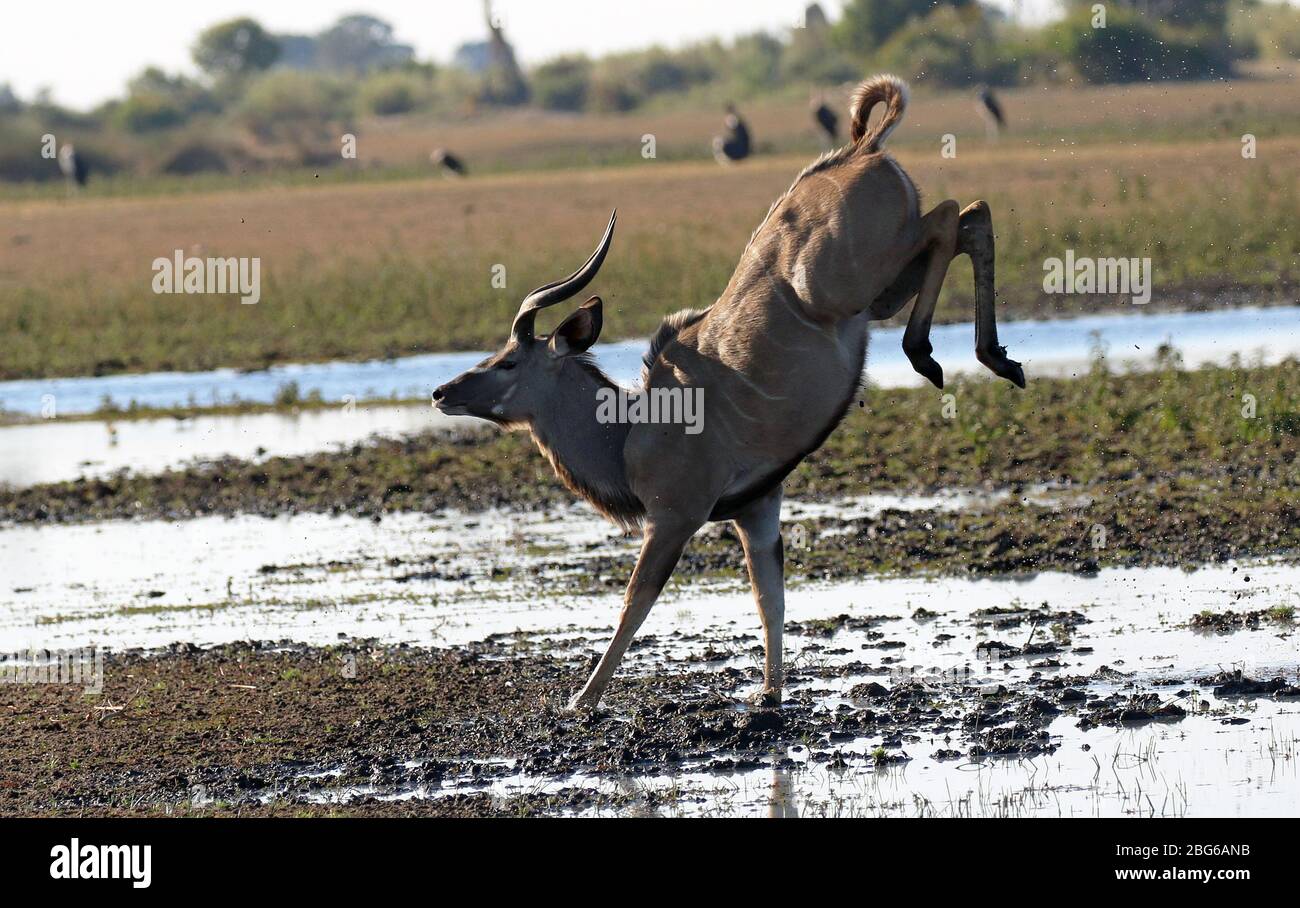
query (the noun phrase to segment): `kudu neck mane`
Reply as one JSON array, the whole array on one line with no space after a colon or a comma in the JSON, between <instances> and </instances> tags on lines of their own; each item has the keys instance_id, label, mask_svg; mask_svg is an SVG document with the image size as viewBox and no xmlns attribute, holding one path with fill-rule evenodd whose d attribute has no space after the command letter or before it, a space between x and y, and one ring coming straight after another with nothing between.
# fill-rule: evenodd
<instances>
[{"instance_id":1,"label":"kudu neck mane","mask_svg":"<svg viewBox=\"0 0 1300 908\"><path fill-rule=\"evenodd\" d=\"M568 488L585 499L602 514L626 530L639 526L644 515L644 508L629 487L622 452L631 427L625 423L600 423L597 418L597 393L601 388L618 389L618 385L606 376L589 356L570 357L562 366L562 389L533 420L529 427L534 440L559 477Z\"/></svg>"}]
</instances>

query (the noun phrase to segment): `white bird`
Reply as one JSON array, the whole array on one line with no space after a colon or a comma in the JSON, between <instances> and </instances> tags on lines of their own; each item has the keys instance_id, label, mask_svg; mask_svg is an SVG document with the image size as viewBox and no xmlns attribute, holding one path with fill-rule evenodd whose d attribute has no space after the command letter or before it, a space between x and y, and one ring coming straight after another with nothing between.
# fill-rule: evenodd
<instances>
[{"instance_id":1,"label":"white bird","mask_svg":"<svg viewBox=\"0 0 1300 908\"><path fill-rule=\"evenodd\" d=\"M88 179L89 169L83 157L79 155L73 145L65 143L58 152L58 165L67 182L69 194L75 193L78 188L85 186Z\"/></svg>"}]
</instances>

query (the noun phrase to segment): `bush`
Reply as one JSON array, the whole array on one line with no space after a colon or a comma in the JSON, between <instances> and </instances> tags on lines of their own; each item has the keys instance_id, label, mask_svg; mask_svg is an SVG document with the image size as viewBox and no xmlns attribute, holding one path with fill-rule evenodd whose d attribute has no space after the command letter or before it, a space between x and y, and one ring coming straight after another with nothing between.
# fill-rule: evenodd
<instances>
[{"instance_id":1,"label":"bush","mask_svg":"<svg viewBox=\"0 0 1300 908\"><path fill-rule=\"evenodd\" d=\"M40 121L24 117L21 121L8 121L0 132L0 181L13 182L35 182L64 179L56 160L42 157L43 135L53 129ZM90 166L92 180L121 170L126 157L119 146L107 143L102 135L87 132L73 133L57 131L59 145L70 142L75 145L79 156Z\"/></svg>"},{"instance_id":2,"label":"bush","mask_svg":"<svg viewBox=\"0 0 1300 908\"><path fill-rule=\"evenodd\" d=\"M158 161L157 168L158 173L174 175L191 175L203 173L229 173L242 156L240 150L214 139L210 136L200 134L196 130L190 132L180 141L166 151Z\"/></svg>"},{"instance_id":3,"label":"bush","mask_svg":"<svg viewBox=\"0 0 1300 908\"><path fill-rule=\"evenodd\" d=\"M1058 49L1063 59L1083 79L1092 83L1128 82L1150 80L1197 79L1230 74L1233 53L1220 36L1207 30L1161 29L1136 14L1120 9L1111 9L1105 28L1096 29L1091 26L1091 12L1082 9L1048 30L1049 39Z\"/></svg>"},{"instance_id":4,"label":"bush","mask_svg":"<svg viewBox=\"0 0 1300 908\"><path fill-rule=\"evenodd\" d=\"M350 106L347 88L335 78L283 70L270 73L254 81L240 103L237 114L238 121L258 139L266 143L286 143L296 148L304 161L324 144L332 142L334 135L333 124L349 115Z\"/></svg>"},{"instance_id":5,"label":"bush","mask_svg":"<svg viewBox=\"0 0 1300 908\"><path fill-rule=\"evenodd\" d=\"M684 52L674 55L657 48L644 53L636 60L634 69L636 83L642 95L649 97L659 94L683 92L696 85L706 83L714 77L713 67L700 57Z\"/></svg>"},{"instance_id":6,"label":"bush","mask_svg":"<svg viewBox=\"0 0 1300 908\"><path fill-rule=\"evenodd\" d=\"M589 108L598 112L625 112L636 108L641 102L641 98L629 83L613 76L606 76L594 79L590 89L589 100Z\"/></svg>"},{"instance_id":7,"label":"bush","mask_svg":"<svg viewBox=\"0 0 1300 908\"><path fill-rule=\"evenodd\" d=\"M1016 63L997 54L998 43L992 27L979 9L960 10L950 7L940 7L924 19L914 19L896 33L879 52L887 68L913 78L953 87L960 87L979 82L1001 84L1015 80Z\"/></svg>"},{"instance_id":8,"label":"bush","mask_svg":"<svg viewBox=\"0 0 1300 908\"><path fill-rule=\"evenodd\" d=\"M1249 48L1251 56L1257 56L1267 61L1300 58L1300 9L1282 4L1249 4L1234 8L1230 19L1229 34L1232 45L1239 48Z\"/></svg>"},{"instance_id":9,"label":"bush","mask_svg":"<svg viewBox=\"0 0 1300 908\"><path fill-rule=\"evenodd\" d=\"M624 112L634 109L644 100L637 83L634 62L629 54L603 58L594 66L589 91L588 108L600 112Z\"/></svg>"},{"instance_id":10,"label":"bush","mask_svg":"<svg viewBox=\"0 0 1300 908\"><path fill-rule=\"evenodd\" d=\"M747 91L761 91L777 86L781 79L783 44L769 34L760 33L739 37L731 49L729 69L738 86Z\"/></svg>"},{"instance_id":11,"label":"bush","mask_svg":"<svg viewBox=\"0 0 1300 908\"><path fill-rule=\"evenodd\" d=\"M188 114L176 100L156 92L133 93L113 109L112 120L119 127L133 133L147 133L172 128L185 122Z\"/></svg>"},{"instance_id":12,"label":"bush","mask_svg":"<svg viewBox=\"0 0 1300 908\"><path fill-rule=\"evenodd\" d=\"M547 110L580 111L587 106L591 88L591 62L584 56L572 56L559 58L537 67L532 76L532 85L534 97L539 105Z\"/></svg>"},{"instance_id":13,"label":"bush","mask_svg":"<svg viewBox=\"0 0 1300 908\"><path fill-rule=\"evenodd\" d=\"M429 106L432 92L429 80L419 74L411 72L387 71L370 76L363 81L358 91L358 102L361 110L380 116L390 116L408 113Z\"/></svg>"}]
</instances>

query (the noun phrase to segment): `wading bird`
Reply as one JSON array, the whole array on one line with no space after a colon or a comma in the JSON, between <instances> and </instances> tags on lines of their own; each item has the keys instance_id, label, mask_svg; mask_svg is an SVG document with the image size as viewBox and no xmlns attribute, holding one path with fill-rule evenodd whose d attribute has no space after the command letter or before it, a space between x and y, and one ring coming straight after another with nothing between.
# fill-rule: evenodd
<instances>
[{"instance_id":1,"label":"wading bird","mask_svg":"<svg viewBox=\"0 0 1300 908\"><path fill-rule=\"evenodd\" d=\"M832 148L839 144L839 137L838 133L839 117L824 101L814 99L812 112L814 119L824 136L828 147Z\"/></svg>"},{"instance_id":2,"label":"wading bird","mask_svg":"<svg viewBox=\"0 0 1300 908\"><path fill-rule=\"evenodd\" d=\"M441 169L445 175L459 177L467 176L467 169L460 159L443 148L438 148L430 156L430 161Z\"/></svg>"},{"instance_id":3,"label":"wading bird","mask_svg":"<svg viewBox=\"0 0 1300 908\"><path fill-rule=\"evenodd\" d=\"M80 188L86 185L89 173L89 168L84 158L78 154L73 145L65 143L58 151L58 165L66 180L69 194L73 194Z\"/></svg>"},{"instance_id":4,"label":"wading bird","mask_svg":"<svg viewBox=\"0 0 1300 908\"><path fill-rule=\"evenodd\" d=\"M950 199L921 214L917 187L881 146L904 115L908 89L894 76L878 76L858 86L850 109L851 144L823 156L800 174L754 233L727 287L711 307L668 316L650 341L638 394L702 392L706 420L694 435L682 426L602 418L599 401L618 389L588 354L603 328L602 301L592 296L546 336L534 333L536 312L573 298L595 278L611 246L616 215L586 263L567 278L544 285L524 297L503 349L433 393L433 402L444 414L477 416L509 429L526 429L568 487L625 530L640 529L643 539L613 641L570 707L594 707L694 533L709 521L731 521L740 540L765 636L766 659L761 703L778 704L782 685L783 561L780 521L783 480L804 458L819 448L840 421L861 388L869 321L890 318L916 298L901 345L916 370L942 388L942 368L933 360L928 331L950 261L960 253L971 256L975 282L976 356L990 370L1023 388L1023 371L998 344L994 308L994 236L988 204L978 200L963 211ZM879 103L886 109L879 123L868 129L869 113Z\"/></svg>"},{"instance_id":5,"label":"wading bird","mask_svg":"<svg viewBox=\"0 0 1300 908\"><path fill-rule=\"evenodd\" d=\"M981 86L978 92L978 110L985 121L987 134L990 139L996 139L1006 126L1006 118L1001 104L988 86Z\"/></svg>"},{"instance_id":6,"label":"wading bird","mask_svg":"<svg viewBox=\"0 0 1300 908\"><path fill-rule=\"evenodd\" d=\"M749 131L745 122L738 114L734 106L729 103L726 108L727 114L724 121L726 135L715 137L713 141L714 158L721 164L729 164L747 158L751 152L751 140Z\"/></svg>"}]
</instances>

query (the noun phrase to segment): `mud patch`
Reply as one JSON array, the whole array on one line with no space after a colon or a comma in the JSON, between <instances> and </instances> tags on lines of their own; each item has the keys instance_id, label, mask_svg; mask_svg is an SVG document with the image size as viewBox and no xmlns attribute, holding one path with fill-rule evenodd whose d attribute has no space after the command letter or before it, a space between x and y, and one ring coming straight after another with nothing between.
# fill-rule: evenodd
<instances>
[{"instance_id":1,"label":"mud patch","mask_svg":"<svg viewBox=\"0 0 1300 908\"><path fill-rule=\"evenodd\" d=\"M937 762L1048 756L1063 745L1062 722L1084 730L1106 722L1180 721L1187 712L1169 710L1161 693L1130 684L1120 693L1109 674L995 686L970 673L885 684L850 681L861 666L793 666L787 703L779 709L753 709L745 701L759 679L757 667L700 667L692 662L655 658L653 670L620 677L600 712L568 713L562 705L592 665L595 649L582 635L571 647L538 637L513 635L450 650L346 642L332 648L249 642L204 649L182 644L160 652L125 652L106 659L104 693L91 697L68 685L0 685L0 814L269 813L423 814L468 816L647 810L691 800L690 793L652 785L602 791L591 779L717 777L752 771L880 770L932 754ZM547 780L551 790L506 785L521 778ZM845 683L827 688L829 676Z\"/></svg>"}]
</instances>

